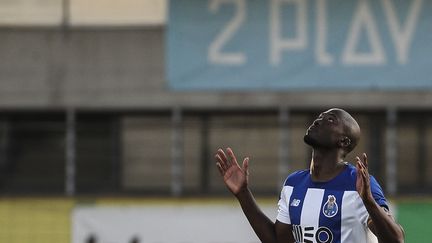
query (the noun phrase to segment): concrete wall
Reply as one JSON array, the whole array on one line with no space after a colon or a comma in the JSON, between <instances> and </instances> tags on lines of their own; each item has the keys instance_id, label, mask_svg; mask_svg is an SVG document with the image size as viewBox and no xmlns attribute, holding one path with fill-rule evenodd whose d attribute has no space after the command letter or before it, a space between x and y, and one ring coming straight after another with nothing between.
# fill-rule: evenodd
<instances>
[{"instance_id":1,"label":"concrete wall","mask_svg":"<svg viewBox=\"0 0 432 243\"><path fill-rule=\"evenodd\" d=\"M223 92L173 92L168 89L165 77L165 65L164 30L161 26L151 28L107 29L78 29L64 30L52 28L27 29L23 28L13 29L4 28L0 30L0 108L61 108L65 107L92 108L119 108L166 109L175 106L190 108L273 108L283 105L300 108L316 108L342 105L346 107L359 108L381 108L392 106L425 108L432 104L432 92L354 92Z\"/></svg>"}]
</instances>

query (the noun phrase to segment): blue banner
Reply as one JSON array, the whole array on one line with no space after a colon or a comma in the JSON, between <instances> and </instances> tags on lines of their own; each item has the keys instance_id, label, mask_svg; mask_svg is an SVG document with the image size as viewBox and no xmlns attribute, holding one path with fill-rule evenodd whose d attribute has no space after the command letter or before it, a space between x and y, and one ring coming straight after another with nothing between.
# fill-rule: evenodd
<instances>
[{"instance_id":1,"label":"blue banner","mask_svg":"<svg viewBox=\"0 0 432 243\"><path fill-rule=\"evenodd\" d=\"M170 88L177 90L284 90L407 90L432 89L432 1L426 0L170 0L166 47L167 59L167 76Z\"/></svg>"}]
</instances>

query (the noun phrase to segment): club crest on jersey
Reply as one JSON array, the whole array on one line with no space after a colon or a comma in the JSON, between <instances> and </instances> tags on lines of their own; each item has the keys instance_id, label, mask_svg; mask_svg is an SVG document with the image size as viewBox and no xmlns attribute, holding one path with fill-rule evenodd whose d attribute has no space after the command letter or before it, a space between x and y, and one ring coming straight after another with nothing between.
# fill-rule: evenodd
<instances>
[{"instance_id":1,"label":"club crest on jersey","mask_svg":"<svg viewBox=\"0 0 432 243\"><path fill-rule=\"evenodd\" d=\"M323 209L323 213L325 216L330 218L336 215L338 211L338 206L336 202L336 197L333 195L328 195L328 198L326 203L324 204Z\"/></svg>"}]
</instances>

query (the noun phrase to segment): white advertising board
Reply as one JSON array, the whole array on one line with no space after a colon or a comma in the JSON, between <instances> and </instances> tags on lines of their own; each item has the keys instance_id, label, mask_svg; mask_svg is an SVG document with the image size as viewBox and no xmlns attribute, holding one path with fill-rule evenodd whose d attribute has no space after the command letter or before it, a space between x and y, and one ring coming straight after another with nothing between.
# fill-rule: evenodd
<instances>
[{"instance_id":1,"label":"white advertising board","mask_svg":"<svg viewBox=\"0 0 432 243\"><path fill-rule=\"evenodd\" d=\"M77 206L72 213L72 243L256 243L260 242L251 228L240 207L235 204L182 204L178 205L172 204L153 204L142 206ZM277 212L277 203L273 205L265 204L262 208L266 215L274 222ZM369 243L377 243L376 237L369 232Z\"/></svg>"},{"instance_id":2,"label":"white advertising board","mask_svg":"<svg viewBox=\"0 0 432 243\"><path fill-rule=\"evenodd\" d=\"M118 206L77 207L73 210L72 217L72 243L87 243L92 235L95 240L93 243L130 243L135 236L139 240L135 242L158 243L258 243L259 241L250 227L239 206L229 205L187 205L162 205L136 206L132 207ZM277 211L276 202L274 206L265 206L263 209L270 219L274 221Z\"/></svg>"}]
</instances>

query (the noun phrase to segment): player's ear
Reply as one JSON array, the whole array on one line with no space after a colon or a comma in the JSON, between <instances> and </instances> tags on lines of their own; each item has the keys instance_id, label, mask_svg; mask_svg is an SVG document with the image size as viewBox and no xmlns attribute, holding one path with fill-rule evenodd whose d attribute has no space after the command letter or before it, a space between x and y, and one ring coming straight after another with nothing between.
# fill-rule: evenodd
<instances>
[{"instance_id":1,"label":"player's ear","mask_svg":"<svg viewBox=\"0 0 432 243\"><path fill-rule=\"evenodd\" d=\"M342 148L348 148L351 144L351 139L345 136L343 137L339 140L339 146Z\"/></svg>"}]
</instances>

